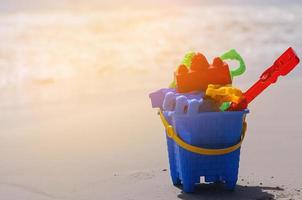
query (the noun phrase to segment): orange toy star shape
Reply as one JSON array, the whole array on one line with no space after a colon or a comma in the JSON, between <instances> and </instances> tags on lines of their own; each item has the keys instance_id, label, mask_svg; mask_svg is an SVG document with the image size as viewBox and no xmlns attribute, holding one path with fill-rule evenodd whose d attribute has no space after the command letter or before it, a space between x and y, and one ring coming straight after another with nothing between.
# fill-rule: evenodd
<instances>
[{"instance_id":1,"label":"orange toy star shape","mask_svg":"<svg viewBox=\"0 0 302 200\"><path fill-rule=\"evenodd\" d=\"M197 53L192 59L191 66L189 70L185 65L180 65L175 73L175 78L177 85L177 92L181 93L185 93L195 91L205 91L209 84L217 84L222 85L231 84L232 81L229 69L228 64L224 62L218 57L214 58L213 63L209 64L207 60L203 54Z\"/></svg>"}]
</instances>

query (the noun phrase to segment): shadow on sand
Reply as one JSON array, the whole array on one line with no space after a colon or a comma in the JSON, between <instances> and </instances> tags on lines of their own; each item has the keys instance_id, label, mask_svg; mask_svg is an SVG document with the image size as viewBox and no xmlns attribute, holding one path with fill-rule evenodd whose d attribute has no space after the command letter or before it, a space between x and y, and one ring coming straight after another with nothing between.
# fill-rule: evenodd
<instances>
[{"instance_id":1,"label":"shadow on sand","mask_svg":"<svg viewBox=\"0 0 302 200\"><path fill-rule=\"evenodd\" d=\"M275 191L283 191L284 189L277 187L254 186L247 186L237 185L235 190L233 191L229 191L224 189L223 184L200 184L196 186L194 194L189 194L181 192L178 196L179 199L188 200L223 200L274 200L276 195L272 194ZM181 189L181 187L178 188Z\"/></svg>"}]
</instances>

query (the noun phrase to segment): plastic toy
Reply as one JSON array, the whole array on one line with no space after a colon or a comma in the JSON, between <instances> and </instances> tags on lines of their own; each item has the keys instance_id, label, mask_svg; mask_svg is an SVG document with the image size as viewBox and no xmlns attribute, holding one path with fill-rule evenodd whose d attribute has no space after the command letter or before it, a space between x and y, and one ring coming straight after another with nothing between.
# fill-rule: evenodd
<instances>
[{"instance_id":1,"label":"plastic toy","mask_svg":"<svg viewBox=\"0 0 302 200\"><path fill-rule=\"evenodd\" d=\"M212 105L204 104L203 97L204 96L194 95L188 95L187 93L185 97L185 95L181 95L177 93L173 92L167 92L165 96L163 103L163 113L166 119L169 123L172 123L172 115L176 112L181 113L185 112L189 112L193 113L194 112L198 112L199 108L204 110L207 109L209 110L213 107L209 107ZM199 107L195 109L191 109L195 106L192 107L192 105L198 106ZM189 100L190 104L187 103ZM186 100L184 102L183 98L184 99ZM190 105L189 109L188 105ZM184 110L179 110L182 109Z\"/></svg>"},{"instance_id":2,"label":"plastic toy","mask_svg":"<svg viewBox=\"0 0 302 200\"><path fill-rule=\"evenodd\" d=\"M183 64L188 68L192 67L191 66L192 60L195 55L196 55L195 52L188 52L184 57L182 63Z\"/></svg>"},{"instance_id":3,"label":"plastic toy","mask_svg":"<svg viewBox=\"0 0 302 200\"><path fill-rule=\"evenodd\" d=\"M211 99L205 99L207 98L203 99L203 101L199 108L199 112L216 112L220 111L219 108L220 104L219 106L219 103L216 102Z\"/></svg>"},{"instance_id":4,"label":"plastic toy","mask_svg":"<svg viewBox=\"0 0 302 200\"><path fill-rule=\"evenodd\" d=\"M229 60L227 59L233 60L237 60L239 63L239 67L234 70L229 71L231 72L231 78L232 78L236 76L242 75L245 72L246 68L244 61L240 55L235 49L233 49L229 50L229 51L225 53L221 56L219 57L223 60Z\"/></svg>"},{"instance_id":5,"label":"plastic toy","mask_svg":"<svg viewBox=\"0 0 302 200\"><path fill-rule=\"evenodd\" d=\"M173 97L175 95L174 99L175 98L177 97L175 96L184 95L190 99L196 98L194 99L200 99L204 97L204 93L202 92L194 92L183 94L181 94L177 93L175 89L171 88L163 88L161 89L156 91L149 94L149 96L151 100L152 108L158 108L163 109L163 105L164 99L166 94L170 92L173 93Z\"/></svg>"},{"instance_id":6,"label":"plastic toy","mask_svg":"<svg viewBox=\"0 0 302 200\"><path fill-rule=\"evenodd\" d=\"M217 182L221 181L226 183L227 189L234 189L238 176L238 172L240 151L240 147L243 140L246 128L246 124L241 122L245 120L245 115L249 111L235 112L201 112L200 108L206 103L202 100L190 99L183 95L177 96L172 92L168 92L165 97L163 108L170 111L160 111L160 116L166 129L171 178L174 185L183 184L183 190L186 192L193 192L195 183L200 183L200 176L204 176L206 182Z\"/></svg>"},{"instance_id":7,"label":"plastic toy","mask_svg":"<svg viewBox=\"0 0 302 200\"><path fill-rule=\"evenodd\" d=\"M189 69L191 66L192 59L195 55L195 53L193 52L189 52L187 53L186 53L182 61L183 66L184 65ZM169 86L169 88L176 88L176 82L174 77L173 81Z\"/></svg>"},{"instance_id":8,"label":"plastic toy","mask_svg":"<svg viewBox=\"0 0 302 200\"><path fill-rule=\"evenodd\" d=\"M171 88L163 88L161 89L156 91L149 94L150 100L151 98L152 108L160 108L162 109L163 102L165 97L166 93L175 91L175 89Z\"/></svg>"},{"instance_id":9,"label":"plastic toy","mask_svg":"<svg viewBox=\"0 0 302 200\"><path fill-rule=\"evenodd\" d=\"M229 69L227 63L223 62L219 57L214 58L213 64L209 64L204 55L197 53L192 59L191 66L189 70L184 64L180 65L178 69L175 73L176 85L177 92L183 93L187 92L198 91L205 91L209 83L210 84L218 84L222 85L231 84L232 82Z\"/></svg>"},{"instance_id":10,"label":"plastic toy","mask_svg":"<svg viewBox=\"0 0 302 200\"><path fill-rule=\"evenodd\" d=\"M182 99L177 112L172 115L172 126L166 119L160 110L160 114L162 121L166 129L166 134L169 158L171 178L174 185L183 184L183 192L193 192L195 184L200 182L200 177L205 176L205 182L226 182L226 188L231 190L235 187L238 177L240 149L244 136L246 128L246 123L244 122L245 116L248 111L232 112L219 112L197 113L192 111L196 105L191 101L188 106L188 111L184 113L178 111L182 111L181 105L187 105Z\"/></svg>"},{"instance_id":11,"label":"plastic toy","mask_svg":"<svg viewBox=\"0 0 302 200\"><path fill-rule=\"evenodd\" d=\"M273 65L266 70L264 72L260 77L260 79L250 88L244 93L240 102L236 104L237 103L232 103L229 109L228 108L229 111L244 110L252 100L256 97L262 92L270 85L276 82L279 76L284 76L286 75L296 67L300 60L292 48L290 46L273 64Z\"/></svg>"},{"instance_id":12,"label":"plastic toy","mask_svg":"<svg viewBox=\"0 0 302 200\"><path fill-rule=\"evenodd\" d=\"M237 88L229 86L224 86L209 84L207 89L206 92L206 96L207 96L221 104L225 102L230 102L239 103L240 100L242 96L242 91Z\"/></svg>"},{"instance_id":13,"label":"plastic toy","mask_svg":"<svg viewBox=\"0 0 302 200\"><path fill-rule=\"evenodd\" d=\"M210 99L203 99L203 96L202 96L195 94L196 95L181 94L170 92L168 92L165 96L163 103L163 109L161 109L165 112L168 111L171 113L177 112L176 113L190 112L192 113L196 111L196 113L203 112L214 112L219 111L219 104L214 101ZM193 111L192 107L193 103L195 105L194 108L198 105L198 108ZM182 112L180 109L181 107L183 110ZM185 101L185 106L184 104Z\"/></svg>"},{"instance_id":14,"label":"plastic toy","mask_svg":"<svg viewBox=\"0 0 302 200\"><path fill-rule=\"evenodd\" d=\"M230 70L232 79L236 76L242 75L246 70L246 66L244 61L242 57L240 55L235 49L232 49L225 53L221 56L219 57L223 60L237 60L239 63L239 67L233 70ZM222 111L224 111L228 109L230 105L230 102L225 102L221 104L220 109Z\"/></svg>"}]
</instances>

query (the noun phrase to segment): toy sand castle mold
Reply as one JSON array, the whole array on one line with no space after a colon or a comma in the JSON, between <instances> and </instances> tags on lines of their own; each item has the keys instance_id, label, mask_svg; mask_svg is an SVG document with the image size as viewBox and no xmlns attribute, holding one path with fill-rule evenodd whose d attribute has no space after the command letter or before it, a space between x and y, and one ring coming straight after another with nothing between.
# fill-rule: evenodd
<instances>
[{"instance_id":1,"label":"toy sand castle mold","mask_svg":"<svg viewBox=\"0 0 302 200\"><path fill-rule=\"evenodd\" d=\"M176 82L177 86L177 92L184 93L194 91L206 90L209 83L210 84L215 84L224 85L231 84L232 82L228 64L224 62L218 57L214 58L213 63L210 65L204 55L197 53L192 59L191 66L189 70L185 65L180 65L175 75Z\"/></svg>"}]
</instances>

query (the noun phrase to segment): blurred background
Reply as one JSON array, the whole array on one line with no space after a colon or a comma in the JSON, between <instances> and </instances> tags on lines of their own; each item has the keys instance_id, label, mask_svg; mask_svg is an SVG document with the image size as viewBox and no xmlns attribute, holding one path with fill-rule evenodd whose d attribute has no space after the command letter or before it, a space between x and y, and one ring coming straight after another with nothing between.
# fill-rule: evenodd
<instances>
[{"instance_id":1,"label":"blurred background","mask_svg":"<svg viewBox=\"0 0 302 200\"><path fill-rule=\"evenodd\" d=\"M159 171L168 168L164 134L156 110L152 110L148 94L153 91L168 86L173 78L173 73L187 51L197 51L206 55L209 61L232 48L236 49L246 61L247 69L245 74L234 80L234 85L244 90L257 80L260 74L284 51L291 45L302 57L302 12L302 4L299 0L281 1L241 1L237 0L223 1L188 1L156 0L150 1L64 0L59 1L43 0L2 0L0 4L0 153L0 195L14 200L26 195L31 199L92 199L100 196L112 200L115 196L136 199L148 193L149 189L141 189L139 194L127 192L142 186L141 180L148 180L158 176ZM258 184L260 176L270 184L270 177L280 175L275 182L296 186L301 185L302 176L298 169L302 169L302 163L295 158L302 153L300 134L302 129L297 125L301 120L301 65L288 76L280 79L276 86L269 88L267 92L256 100L250 107L251 113L248 117L249 123L249 133L243 151L241 170L244 177L259 172L255 180ZM117 194L115 189L124 184L128 186ZM168 174L161 185L170 185ZM161 195L149 195L150 199L161 199ZM121 178L117 182L112 179L117 176ZM146 182L146 188L155 186ZM238 64L230 62L230 67Z\"/></svg>"}]
</instances>

